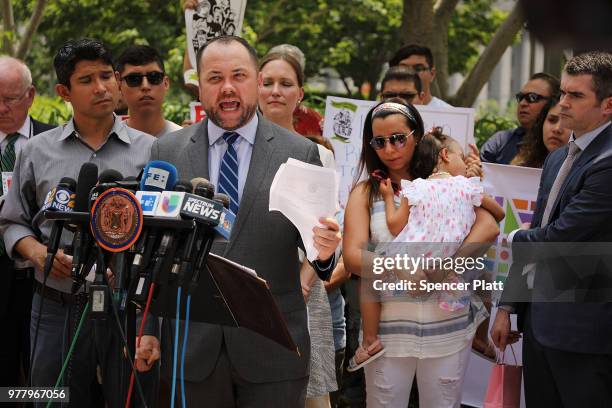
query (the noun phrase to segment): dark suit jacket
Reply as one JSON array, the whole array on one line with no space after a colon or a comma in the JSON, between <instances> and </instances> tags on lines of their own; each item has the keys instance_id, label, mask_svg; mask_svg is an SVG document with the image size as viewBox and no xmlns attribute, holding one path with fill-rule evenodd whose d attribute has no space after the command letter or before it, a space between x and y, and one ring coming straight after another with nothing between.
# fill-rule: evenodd
<instances>
[{"instance_id":1,"label":"dark suit jacket","mask_svg":"<svg viewBox=\"0 0 612 408\"><path fill-rule=\"evenodd\" d=\"M499 164L509 164L517 154L526 132L524 128L519 126L519 127L511 129L499 131L490 137L482 146L480 156L482 161Z\"/></svg>"},{"instance_id":2,"label":"dark suit jacket","mask_svg":"<svg viewBox=\"0 0 612 408\"><path fill-rule=\"evenodd\" d=\"M308 375L310 347L305 308L299 278L300 263L298 257L299 232L280 212L269 212L269 193L272 180L280 165L291 157L302 161L320 165L317 146L305 138L295 135L259 116L259 121L248 174L237 217L228 243L216 243L211 251L253 269L266 280L287 324L289 330L300 351L300 356L249 330L192 322L190 324L185 367L185 377L187 381L200 382L212 373L223 341L233 366L244 379L251 382L272 382L302 378ZM207 120L162 137L153 144L151 159L165 160L176 165L180 178L189 179L196 177L208 178L208 147ZM171 362L169 330L165 321L162 335L164 346L162 361Z\"/></svg>"},{"instance_id":3,"label":"dark suit jacket","mask_svg":"<svg viewBox=\"0 0 612 408\"><path fill-rule=\"evenodd\" d=\"M0 317L2 317L8 308L8 301L11 297L9 295L11 291L14 273L13 262L5 253L0 259L0 303ZM31 119L32 132L33 136L54 128L55 126L50 125Z\"/></svg>"},{"instance_id":4,"label":"dark suit jacket","mask_svg":"<svg viewBox=\"0 0 612 408\"><path fill-rule=\"evenodd\" d=\"M531 229L518 231L513 238L513 258L515 253L520 254L521 262L512 265L500 304L510 304L516 307L520 329L524 320L526 312L530 313L531 328L537 341L546 347L575 352L602 354L612 354L612 297L609 292L612 287L612 263L609 254L593 256L575 256L567 246L571 241L588 248L584 243L612 243L612 126L607 126L589 145L576 160L562 186L551 213L548 225L540 227L549 194L558 172L568 153L568 146L561 148L550 154L545 163L542 175ZM529 295L532 301L529 305L516 303L517 294L526 292L526 276L522 275L523 264L537 261L533 292ZM567 243L564 251L549 250L537 243ZM563 296L567 303L549 301L556 296Z\"/></svg>"},{"instance_id":5,"label":"dark suit jacket","mask_svg":"<svg viewBox=\"0 0 612 408\"><path fill-rule=\"evenodd\" d=\"M57 127L56 125L51 125L44 123L38 121L34 119L32 119L33 130L32 134L35 135Z\"/></svg>"}]
</instances>

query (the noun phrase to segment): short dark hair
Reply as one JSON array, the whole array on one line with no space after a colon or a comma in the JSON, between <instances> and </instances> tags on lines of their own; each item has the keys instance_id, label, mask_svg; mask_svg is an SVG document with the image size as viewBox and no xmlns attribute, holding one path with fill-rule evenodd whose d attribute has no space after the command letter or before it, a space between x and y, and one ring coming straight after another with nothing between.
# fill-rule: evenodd
<instances>
[{"instance_id":1,"label":"short dark hair","mask_svg":"<svg viewBox=\"0 0 612 408\"><path fill-rule=\"evenodd\" d=\"M403 46L403 47L396 51L396 52L390 60L389 63L390 66L395 66L399 65L401 61L413 55L417 55L424 56L428 64L430 69L434 67L433 55L429 47L413 44Z\"/></svg>"},{"instance_id":2,"label":"short dark hair","mask_svg":"<svg viewBox=\"0 0 612 408\"><path fill-rule=\"evenodd\" d=\"M201 58L206 48L212 44L218 42L222 44L229 44L232 42L237 42L246 48L257 72L258 70L258 58L256 50L244 39L240 37L231 35L223 35L212 39L208 42L199 48L196 57L197 71L199 75L200 71L200 64Z\"/></svg>"},{"instance_id":3,"label":"short dark hair","mask_svg":"<svg viewBox=\"0 0 612 408\"><path fill-rule=\"evenodd\" d=\"M560 82L558 78L548 73L544 72L533 73L529 79L529 81L536 80L542 80L547 82L552 99L558 99L560 92Z\"/></svg>"},{"instance_id":4,"label":"short dark hair","mask_svg":"<svg viewBox=\"0 0 612 408\"><path fill-rule=\"evenodd\" d=\"M386 82L394 80L395 81L410 82L414 84L416 89L418 93L422 93L422 82L419 76L413 72L410 68L401 65L397 65L389 68L382 80L381 87L381 93L384 88Z\"/></svg>"},{"instance_id":5,"label":"short dark hair","mask_svg":"<svg viewBox=\"0 0 612 408\"><path fill-rule=\"evenodd\" d=\"M564 68L565 73L572 76L581 75L592 75L593 89L599 102L608 97L612 96L612 54L607 52L597 51L592 51L575 56L567 62Z\"/></svg>"},{"instance_id":6,"label":"short dark hair","mask_svg":"<svg viewBox=\"0 0 612 408\"><path fill-rule=\"evenodd\" d=\"M70 78L74 71L77 63L84 60L89 61L93 61L100 60L104 63L113 67L112 54L104 44L98 40L87 38L76 40L70 40L63 44L57 52L53 62L58 82L70 88Z\"/></svg>"},{"instance_id":7,"label":"short dark hair","mask_svg":"<svg viewBox=\"0 0 612 408\"><path fill-rule=\"evenodd\" d=\"M163 73L165 72L163 59L156 49L147 45L132 45L125 49L115 62L115 69L121 74L124 70L126 65L142 66L153 62L157 63Z\"/></svg>"},{"instance_id":8,"label":"short dark hair","mask_svg":"<svg viewBox=\"0 0 612 408\"><path fill-rule=\"evenodd\" d=\"M432 175L438 164L440 152L445 148L449 148L454 145L461 147L456 140L449 136L443 133L443 127L435 127L423 136L415 148L415 157L411 163L411 173L414 178L420 178L425 179Z\"/></svg>"},{"instance_id":9,"label":"short dark hair","mask_svg":"<svg viewBox=\"0 0 612 408\"><path fill-rule=\"evenodd\" d=\"M259 70L263 69L264 66L268 63L275 60L282 60L288 63L293 69L296 75L298 86L301 87L303 86L305 76L303 71L298 60L292 55L286 52L279 52L275 51L267 54L261 59L259 66Z\"/></svg>"}]
</instances>

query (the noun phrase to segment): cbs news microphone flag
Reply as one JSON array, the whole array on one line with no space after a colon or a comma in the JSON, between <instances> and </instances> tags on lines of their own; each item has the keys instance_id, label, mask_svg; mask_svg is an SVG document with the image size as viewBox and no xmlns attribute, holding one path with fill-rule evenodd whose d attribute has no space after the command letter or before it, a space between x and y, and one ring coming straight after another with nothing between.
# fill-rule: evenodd
<instances>
[{"instance_id":1,"label":"cbs news microphone flag","mask_svg":"<svg viewBox=\"0 0 612 408\"><path fill-rule=\"evenodd\" d=\"M496 244L490 247L486 255L485 262L487 270L495 281L504 282L507 278L512 259L512 252L507 240L509 233L520 227L522 223L530 223L534 212L542 169L483 163L484 178L483 179L485 192L493 197L502 207L507 214L500 224L500 232ZM470 406L481 407L483 402L493 363L473 353L470 356L462 394L462 403ZM518 363L522 365L522 339L514 347ZM494 306L491 315L491 322L494 318L496 309ZM522 400L521 407L526 406ZM524 398L523 391L520 398ZM499 295L500 291L493 294Z\"/></svg>"}]
</instances>

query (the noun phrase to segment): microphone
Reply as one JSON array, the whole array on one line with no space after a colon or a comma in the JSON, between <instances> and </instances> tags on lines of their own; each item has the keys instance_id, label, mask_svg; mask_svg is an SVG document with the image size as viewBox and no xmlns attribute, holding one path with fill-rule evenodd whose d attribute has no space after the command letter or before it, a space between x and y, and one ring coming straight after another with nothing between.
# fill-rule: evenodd
<instances>
[{"instance_id":1,"label":"microphone","mask_svg":"<svg viewBox=\"0 0 612 408\"><path fill-rule=\"evenodd\" d=\"M193 187L194 192L196 187L199 184L204 183L208 184L210 183L209 180L206 179L202 177L197 177L190 180Z\"/></svg>"},{"instance_id":2,"label":"microphone","mask_svg":"<svg viewBox=\"0 0 612 408\"><path fill-rule=\"evenodd\" d=\"M205 181L203 182L199 182L194 188L194 193L208 199L213 199L214 193L214 185L204 179Z\"/></svg>"},{"instance_id":3,"label":"microphone","mask_svg":"<svg viewBox=\"0 0 612 408\"><path fill-rule=\"evenodd\" d=\"M125 277L124 265L125 259L125 251L134 245L140 236L143 224L143 217L140 204L134 194L128 190L120 187L115 187L117 183L100 183L94 190L106 189L98 195L92 206L90 226L93 237L98 247L98 260L95 279L93 283L89 288L91 311L91 316L103 318L108 310L109 300L109 293L104 276L108 259L106 251L116 254L115 260L117 267L117 275L118 283L114 297L123 308Z\"/></svg>"},{"instance_id":4,"label":"microphone","mask_svg":"<svg viewBox=\"0 0 612 408\"><path fill-rule=\"evenodd\" d=\"M150 216L155 216L157 208L161 200L161 192L165 190L172 190L178 177L178 173L175 166L167 162L161 161L152 161L147 164L143 170L143 175L136 195L140 202L143 211L143 215Z\"/></svg>"},{"instance_id":5,"label":"microphone","mask_svg":"<svg viewBox=\"0 0 612 408\"><path fill-rule=\"evenodd\" d=\"M223 206L222 213L219 224L215 227L215 231L222 236L227 240L229 240L236 216L229 208L230 202L230 198L226 194L222 193L218 193L214 195L213 200L222 203Z\"/></svg>"},{"instance_id":6,"label":"microphone","mask_svg":"<svg viewBox=\"0 0 612 408\"><path fill-rule=\"evenodd\" d=\"M217 193L213 195L213 200L221 202L224 208L225 209L229 209L230 203L230 197L223 193Z\"/></svg>"},{"instance_id":7,"label":"microphone","mask_svg":"<svg viewBox=\"0 0 612 408\"><path fill-rule=\"evenodd\" d=\"M178 177L178 173L176 167L170 163L164 161L156 160L150 162L145 166L140 184L140 190L147 191L161 191L173 189Z\"/></svg>"},{"instance_id":8,"label":"microphone","mask_svg":"<svg viewBox=\"0 0 612 408\"><path fill-rule=\"evenodd\" d=\"M76 186L76 181L73 179L65 176L56 187L50 191L47 196L48 200L47 211L55 211L72 212L74 207L74 200L75 196L73 192ZM47 247L47 257L46 262L53 262L53 259L58 249L65 221L63 220L56 220L53 224L49 238L49 241Z\"/></svg>"},{"instance_id":9,"label":"microphone","mask_svg":"<svg viewBox=\"0 0 612 408\"><path fill-rule=\"evenodd\" d=\"M58 185L50 190L47 195L41 211L57 211L70 212L74 211L75 201L75 195L73 192L76 187L76 183L73 178L63 177Z\"/></svg>"},{"instance_id":10,"label":"microphone","mask_svg":"<svg viewBox=\"0 0 612 408\"><path fill-rule=\"evenodd\" d=\"M92 241L85 225L77 224L75 234L73 238L73 252L72 269L71 274L73 281L72 293L76 293L81 283L83 268L87 262L90 254ZM76 193L75 204L74 208L76 212L87 212L89 205L89 196L90 192L97 182L98 176L98 168L96 164L88 162L83 164L79 172Z\"/></svg>"},{"instance_id":11,"label":"microphone","mask_svg":"<svg viewBox=\"0 0 612 408\"><path fill-rule=\"evenodd\" d=\"M180 180L175 184L174 189L174 191L184 192L188 193L192 191L192 185L190 181L184 180Z\"/></svg>"},{"instance_id":12,"label":"microphone","mask_svg":"<svg viewBox=\"0 0 612 408\"><path fill-rule=\"evenodd\" d=\"M154 261L152 276L152 281L156 282L160 273L164 259L168 253L168 250L176 244L176 231L170 229L163 234L161 238L160 243L156 251ZM179 180L174 187L175 192L167 192L170 193L185 194L186 191L191 191L192 187L190 181ZM178 213L174 218L179 219L181 218Z\"/></svg>"},{"instance_id":13,"label":"microphone","mask_svg":"<svg viewBox=\"0 0 612 408\"><path fill-rule=\"evenodd\" d=\"M112 169L108 169L100 173L97 185L91 189L89 196L89 211L92 208L99 195L108 189L117 186L116 182L123 179L122 173Z\"/></svg>"},{"instance_id":14,"label":"microphone","mask_svg":"<svg viewBox=\"0 0 612 408\"><path fill-rule=\"evenodd\" d=\"M193 218L200 223L204 224L205 228L202 242L196 258L193 275L189 287L189 291L193 292L198 283L200 274L203 268L213 243L215 232L215 228L219 225L223 211L223 205L221 201L216 201L200 196L191 194L186 195L181 214L185 217ZM210 183L201 183L196 186L195 192L211 197L214 195L214 186Z\"/></svg>"},{"instance_id":15,"label":"microphone","mask_svg":"<svg viewBox=\"0 0 612 408\"><path fill-rule=\"evenodd\" d=\"M193 178L190 183L194 186L194 194L185 195L181 209L181 217L188 219L192 219L196 221L195 227L186 238L183 254L180 259L176 260L172 268L172 272L179 275L179 286L182 286L189 270L194 260L194 253L201 235L204 234L204 239L202 245L206 245L207 239L211 234L208 230L210 225L215 223L215 218L213 214L213 209L222 210L219 203L212 202L206 197L212 197L211 191L214 191L214 187L205 178ZM213 206L211 211L209 205Z\"/></svg>"},{"instance_id":16,"label":"microphone","mask_svg":"<svg viewBox=\"0 0 612 408\"><path fill-rule=\"evenodd\" d=\"M120 187L131 191L134 192L138 191L140 184L140 182L138 178L134 176L129 176L122 180L120 180L116 181L116 184Z\"/></svg>"}]
</instances>

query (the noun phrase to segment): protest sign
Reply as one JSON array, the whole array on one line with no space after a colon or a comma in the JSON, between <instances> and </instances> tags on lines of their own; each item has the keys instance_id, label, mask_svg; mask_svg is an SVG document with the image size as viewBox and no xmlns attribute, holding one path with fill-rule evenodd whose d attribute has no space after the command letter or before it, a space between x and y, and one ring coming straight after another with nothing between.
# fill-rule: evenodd
<instances>
[{"instance_id":1,"label":"protest sign","mask_svg":"<svg viewBox=\"0 0 612 408\"><path fill-rule=\"evenodd\" d=\"M213 38L223 35L240 35L242 27L247 0L199 0L198 4L195 10L191 9L185 11L187 47L190 62L193 68L184 73L185 82L197 86L197 75L195 72L197 50Z\"/></svg>"}]
</instances>

